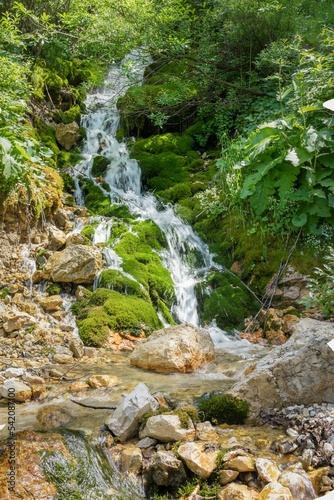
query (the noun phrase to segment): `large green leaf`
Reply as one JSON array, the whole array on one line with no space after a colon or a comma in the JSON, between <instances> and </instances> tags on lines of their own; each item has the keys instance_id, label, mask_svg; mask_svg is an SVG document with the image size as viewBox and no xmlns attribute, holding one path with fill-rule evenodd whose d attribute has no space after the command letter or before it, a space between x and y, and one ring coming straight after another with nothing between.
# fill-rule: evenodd
<instances>
[{"instance_id":1,"label":"large green leaf","mask_svg":"<svg viewBox=\"0 0 334 500\"><path fill-rule=\"evenodd\" d=\"M301 227L305 225L307 222L308 217L307 216L305 213L300 213L302 214L295 215L292 219L292 224L297 227Z\"/></svg>"},{"instance_id":2,"label":"large green leaf","mask_svg":"<svg viewBox=\"0 0 334 500\"><path fill-rule=\"evenodd\" d=\"M334 169L334 154L327 154L323 155L319 155L318 157L318 161L326 167L333 169Z\"/></svg>"}]
</instances>

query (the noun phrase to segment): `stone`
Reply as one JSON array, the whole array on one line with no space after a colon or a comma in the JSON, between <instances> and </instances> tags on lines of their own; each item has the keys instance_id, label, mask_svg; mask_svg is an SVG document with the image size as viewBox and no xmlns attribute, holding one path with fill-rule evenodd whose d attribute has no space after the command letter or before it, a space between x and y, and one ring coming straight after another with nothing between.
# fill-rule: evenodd
<instances>
[{"instance_id":1,"label":"stone","mask_svg":"<svg viewBox=\"0 0 334 500\"><path fill-rule=\"evenodd\" d=\"M327 344L334 336L334 328L333 324L315 320L310 318L303 318L293 326L293 334L285 344L278 347L262 359L258 361L255 369L234 385L229 392L248 401L253 414L258 414L261 409L272 408L281 408L293 404L302 404L306 406L324 401L334 402L333 380L334 376L334 352Z\"/></svg>"},{"instance_id":2,"label":"stone","mask_svg":"<svg viewBox=\"0 0 334 500\"><path fill-rule=\"evenodd\" d=\"M73 233L69 235L66 240L66 247L72 245L85 245L87 244L87 240L86 239L82 234L78 233Z\"/></svg>"},{"instance_id":3,"label":"stone","mask_svg":"<svg viewBox=\"0 0 334 500\"><path fill-rule=\"evenodd\" d=\"M289 489L289 488L282 486L279 482L275 481L267 484L260 493L258 499L259 500L294 500Z\"/></svg>"},{"instance_id":4,"label":"stone","mask_svg":"<svg viewBox=\"0 0 334 500\"><path fill-rule=\"evenodd\" d=\"M219 437L217 433L209 421L205 421L207 422L201 422L196 424L196 436L198 440L207 441L209 441L213 443L217 443L219 439Z\"/></svg>"},{"instance_id":5,"label":"stone","mask_svg":"<svg viewBox=\"0 0 334 500\"><path fill-rule=\"evenodd\" d=\"M85 345L84 350L84 356L86 356L91 359L94 358L98 357L98 350L96 348L90 347L86 347Z\"/></svg>"},{"instance_id":6,"label":"stone","mask_svg":"<svg viewBox=\"0 0 334 500\"><path fill-rule=\"evenodd\" d=\"M62 308L63 304L63 300L61 296L59 295L52 295L39 300L40 304L45 311L47 312L51 312L58 311Z\"/></svg>"},{"instance_id":7,"label":"stone","mask_svg":"<svg viewBox=\"0 0 334 500\"><path fill-rule=\"evenodd\" d=\"M232 458L224 463L224 468L226 469L230 469L235 470L241 472L252 472L256 470L255 465L254 459L252 457L248 456L240 456L239 454L239 456Z\"/></svg>"},{"instance_id":8,"label":"stone","mask_svg":"<svg viewBox=\"0 0 334 500\"><path fill-rule=\"evenodd\" d=\"M58 143L68 151L72 148L75 143L80 139L79 130L79 126L76 122L72 122L68 124L61 123L56 125L55 130L55 136Z\"/></svg>"},{"instance_id":9,"label":"stone","mask_svg":"<svg viewBox=\"0 0 334 500\"><path fill-rule=\"evenodd\" d=\"M39 385L43 385L45 382L45 380L41 377L31 373L27 372L26 371L23 375L23 380L24 380L30 384Z\"/></svg>"},{"instance_id":10,"label":"stone","mask_svg":"<svg viewBox=\"0 0 334 500\"><path fill-rule=\"evenodd\" d=\"M150 437L162 442L183 441L195 439L195 429L190 419L188 428L183 428L178 415L168 414L161 414L148 418L144 427L140 432L140 438L146 437Z\"/></svg>"},{"instance_id":11,"label":"stone","mask_svg":"<svg viewBox=\"0 0 334 500\"><path fill-rule=\"evenodd\" d=\"M323 477L329 476L328 475L330 471L329 467L325 467L321 467L315 470L307 472L312 482L315 491L319 496L322 481Z\"/></svg>"},{"instance_id":12,"label":"stone","mask_svg":"<svg viewBox=\"0 0 334 500\"><path fill-rule=\"evenodd\" d=\"M135 475L139 474L143 466L142 461L142 455L141 451L138 447L134 446L130 446L125 448L122 452L121 457L121 471L135 474Z\"/></svg>"},{"instance_id":13,"label":"stone","mask_svg":"<svg viewBox=\"0 0 334 500\"><path fill-rule=\"evenodd\" d=\"M24 312L18 312L12 311L8 316L3 315L3 319L7 318L6 319L3 325L3 328L7 334L14 332L31 325L35 323L35 319L28 314Z\"/></svg>"},{"instance_id":14,"label":"stone","mask_svg":"<svg viewBox=\"0 0 334 500\"><path fill-rule=\"evenodd\" d=\"M89 389L89 385L85 382L81 381L76 381L71 384L70 389L71 392L79 392L84 391L88 389Z\"/></svg>"},{"instance_id":15,"label":"stone","mask_svg":"<svg viewBox=\"0 0 334 500\"><path fill-rule=\"evenodd\" d=\"M151 466L152 476L153 482L159 486L163 486L176 488L186 482L186 473L182 462L171 452L160 450L153 456Z\"/></svg>"},{"instance_id":16,"label":"stone","mask_svg":"<svg viewBox=\"0 0 334 500\"><path fill-rule=\"evenodd\" d=\"M146 449L154 446L157 444L157 440L152 438L147 437L142 439L137 443L137 446L142 449Z\"/></svg>"},{"instance_id":17,"label":"stone","mask_svg":"<svg viewBox=\"0 0 334 500\"><path fill-rule=\"evenodd\" d=\"M93 389L104 387L108 387L115 386L121 384L121 382L119 378L115 376L109 375L92 375L87 381L90 387L95 388Z\"/></svg>"},{"instance_id":18,"label":"stone","mask_svg":"<svg viewBox=\"0 0 334 500\"><path fill-rule=\"evenodd\" d=\"M151 370L163 373L169 373L178 372L185 373L192 372L200 368L205 364L214 360L215 356L214 345L209 333L207 331L200 329L188 324L184 324L166 328L156 331L147 339L137 343L133 352L130 357L130 364L147 370Z\"/></svg>"},{"instance_id":19,"label":"stone","mask_svg":"<svg viewBox=\"0 0 334 500\"><path fill-rule=\"evenodd\" d=\"M50 226L49 228L48 241L47 248L51 250L58 250L64 246L67 238L65 233L61 230L54 226Z\"/></svg>"},{"instance_id":20,"label":"stone","mask_svg":"<svg viewBox=\"0 0 334 500\"><path fill-rule=\"evenodd\" d=\"M190 470L203 479L208 478L216 467L216 460L219 452L218 447L213 446L209 443L199 442L188 442L179 446L178 451L178 455L185 463Z\"/></svg>"},{"instance_id":21,"label":"stone","mask_svg":"<svg viewBox=\"0 0 334 500\"><path fill-rule=\"evenodd\" d=\"M6 369L4 373L5 377L8 378L18 377L23 376L25 372L24 368L19 368L11 367L7 369Z\"/></svg>"},{"instance_id":22,"label":"stone","mask_svg":"<svg viewBox=\"0 0 334 500\"><path fill-rule=\"evenodd\" d=\"M140 419L146 412L155 411L158 407L158 403L153 397L144 383L139 383L132 392L123 398L123 399L116 409L107 420L106 424L113 434L117 436L122 443L134 436L138 432Z\"/></svg>"},{"instance_id":23,"label":"stone","mask_svg":"<svg viewBox=\"0 0 334 500\"><path fill-rule=\"evenodd\" d=\"M230 470L226 469L228 470L220 470L219 473L219 480L220 484L225 485L233 481L238 477L239 473L238 471Z\"/></svg>"},{"instance_id":24,"label":"stone","mask_svg":"<svg viewBox=\"0 0 334 500\"><path fill-rule=\"evenodd\" d=\"M8 399L12 399L16 402L25 402L30 400L32 396L32 391L31 387L19 380L14 378L9 379L5 380L1 389L1 396ZM14 397L11 397L12 393Z\"/></svg>"},{"instance_id":25,"label":"stone","mask_svg":"<svg viewBox=\"0 0 334 500\"><path fill-rule=\"evenodd\" d=\"M49 259L45 267L44 274L46 279L51 278L54 282L75 283L92 283L96 275L103 265L102 258L102 252L100 248L92 246L78 245L72 245L59 252L55 252Z\"/></svg>"},{"instance_id":26,"label":"stone","mask_svg":"<svg viewBox=\"0 0 334 500\"><path fill-rule=\"evenodd\" d=\"M259 498L259 493L245 485L235 483L231 483L219 493L218 498L220 500L255 500Z\"/></svg>"},{"instance_id":27,"label":"stone","mask_svg":"<svg viewBox=\"0 0 334 500\"><path fill-rule=\"evenodd\" d=\"M281 472L277 466L273 461L266 459L261 458L257 458L255 462L255 464L259 477L263 482L268 483L277 481L278 477L279 477Z\"/></svg>"},{"instance_id":28,"label":"stone","mask_svg":"<svg viewBox=\"0 0 334 500\"><path fill-rule=\"evenodd\" d=\"M300 500L310 500L316 498L316 494L311 480L309 476L303 471L296 472L288 471L284 471L281 475L279 479L279 483L289 489L293 498Z\"/></svg>"},{"instance_id":29,"label":"stone","mask_svg":"<svg viewBox=\"0 0 334 500\"><path fill-rule=\"evenodd\" d=\"M72 420L73 416L72 412L60 405L51 404L41 407L38 411L36 417L38 421L44 429L52 429L62 427L64 427Z\"/></svg>"},{"instance_id":30,"label":"stone","mask_svg":"<svg viewBox=\"0 0 334 500\"><path fill-rule=\"evenodd\" d=\"M72 353L71 355L64 353L58 353L53 356L53 360L55 363L62 364L67 364L73 362L73 357Z\"/></svg>"},{"instance_id":31,"label":"stone","mask_svg":"<svg viewBox=\"0 0 334 500\"><path fill-rule=\"evenodd\" d=\"M73 354L74 358L79 359L83 357L84 355L84 345L81 339L79 338L74 338L70 340L69 344L69 348Z\"/></svg>"}]
</instances>

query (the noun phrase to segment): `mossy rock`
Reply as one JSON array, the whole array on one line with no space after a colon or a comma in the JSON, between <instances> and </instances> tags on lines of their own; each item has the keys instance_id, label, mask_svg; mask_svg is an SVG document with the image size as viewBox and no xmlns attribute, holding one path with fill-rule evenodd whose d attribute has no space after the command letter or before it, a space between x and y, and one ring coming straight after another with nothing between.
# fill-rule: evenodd
<instances>
[{"instance_id":1,"label":"mossy rock","mask_svg":"<svg viewBox=\"0 0 334 500\"><path fill-rule=\"evenodd\" d=\"M213 272L207 279L206 284L201 283L197 287L197 293L199 301L199 310L201 323L211 323L214 318L218 327L224 330L239 329L243 329L245 318L257 312L259 308L259 304L253 296L243 285L241 279L226 272ZM210 293L206 294L205 286L210 286Z\"/></svg>"},{"instance_id":2,"label":"mossy rock","mask_svg":"<svg viewBox=\"0 0 334 500\"><path fill-rule=\"evenodd\" d=\"M84 198L85 205L88 210L94 215L107 215L111 205L109 197L105 196L100 188L92 181L88 179L86 179L80 183Z\"/></svg>"},{"instance_id":3,"label":"mossy rock","mask_svg":"<svg viewBox=\"0 0 334 500\"><path fill-rule=\"evenodd\" d=\"M133 223L133 229L140 239L140 240L145 242L152 249L156 250L160 250L167 247L167 243L166 238L164 234L158 226L152 221L144 221L140 222Z\"/></svg>"},{"instance_id":4,"label":"mossy rock","mask_svg":"<svg viewBox=\"0 0 334 500\"><path fill-rule=\"evenodd\" d=\"M54 295L58 295L60 294L62 289L60 285L57 283L51 283L51 284L47 286L46 290L47 294L51 296Z\"/></svg>"},{"instance_id":5,"label":"mossy rock","mask_svg":"<svg viewBox=\"0 0 334 500\"><path fill-rule=\"evenodd\" d=\"M109 159L104 156L100 156L100 155L94 157L93 164L91 172L94 177L98 177L103 176L105 175L107 168L110 163L110 159Z\"/></svg>"},{"instance_id":6,"label":"mossy rock","mask_svg":"<svg viewBox=\"0 0 334 500\"><path fill-rule=\"evenodd\" d=\"M249 404L244 400L235 397L229 394L225 393L223 394L212 394L208 397L204 397L200 399L197 405L199 413L203 415L203 420L209 420L213 423L217 424L221 424L225 423L230 424L243 424L249 413Z\"/></svg>"},{"instance_id":7,"label":"mossy rock","mask_svg":"<svg viewBox=\"0 0 334 500\"><path fill-rule=\"evenodd\" d=\"M145 299L149 299L147 293L143 290L138 282L131 279L126 276L119 271L115 270L106 270L101 272L98 282L98 288L105 288L113 290L126 295L134 295L141 298Z\"/></svg>"},{"instance_id":8,"label":"mossy rock","mask_svg":"<svg viewBox=\"0 0 334 500\"><path fill-rule=\"evenodd\" d=\"M176 184L172 187L161 192L158 191L156 194L164 199L165 201L175 203L182 199L186 199L190 197L191 197L192 193L191 189L188 183L180 183Z\"/></svg>"},{"instance_id":9,"label":"mossy rock","mask_svg":"<svg viewBox=\"0 0 334 500\"><path fill-rule=\"evenodd\" d=\"M81 231L81 235L83 235L83 236L91 241L92 241L95 232L95 228L91 225L86 225Z\"/></svg>"},{"instance_id":10,"label":"mossy rock","mask_svg":"<svg viewBox=\"0 0 334 500\"><path fill-rule=\"evenodd\" d=\"M56 118L56 122L57 121L67 124L74 122L80 124L81 110L79 105L78 104L74 106L73 106L69 109L65 111L60 110L55 118Z\"/></svg>"},{"instance_id":11,"label":"mossy rock","mask_svg":"<svg viewBox=\"0 0 334 500\"><path fill-rule=\"evenodd\" d=\"M90 311L85 319L77 321L79 332L80 337L86 346L101 347L105 344L110 334L110 330L109 326L110 320L109 315L100 307Z\"/></svg>"},{"instance_id":12,"label":"mossy rock","mask_svg":"<svg viewBox=\"0 0 334 500\"><path fill-rule=\"evenodd\" d=\"M178 155L186 155L188 151L192 150L195 144L195 142L191 136L186 134L166 133L168 134L155 135L150 137L146 139L137 140L134 144L132 148L132 152L135 156L144 152L153 154L157 155L161 153L174 153Z\"/></svg>"}]
</instances>

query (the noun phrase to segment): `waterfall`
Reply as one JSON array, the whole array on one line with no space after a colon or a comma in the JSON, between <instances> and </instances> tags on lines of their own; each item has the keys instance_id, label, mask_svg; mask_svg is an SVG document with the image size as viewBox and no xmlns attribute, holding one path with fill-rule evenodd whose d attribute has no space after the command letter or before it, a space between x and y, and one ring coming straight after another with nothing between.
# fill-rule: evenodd
<instances>
[{"instance_id":1,"label":"waterfall","mask_svg":"<svg viewBox=\"0 0 334 500\"><path fill-rule=\"evenodd\" d=\"M141 189L141 172L139 164L135 159L131 159L126 144L118 142L115 137L119 123L119 113L116 106L117 98L124 93L131 83L128 78L123 76L118 66L114 64L107 77L103 88L90 95L87 100L87 113L82 119L82 126L86 128L87 136L83 149L83 159L76 168L76 175L80 174L91 179L95 182L91 174L94 159L96 155L103 156L109 161L104 180L110 187L110 191L102 189L105 195L110 197L111 203L121 203L127 206L131 213L141 220L153 220L166 236L167 248L160 253L164 265L170 272L174 283L176 302L172 311L179 321L199 325L195 287L196 283L205 276L212 267L222 268L215 264L207 246L195 233L190 226L177 217L171 205L166 205L162 208L153 194L149 193L143 193ZM106 220L100 223L94 237L94 243L99 243L107 241L111 223ZM191 269L187 262L187 254L189 250L196 251L201 257L204 266L198 269ZM135 75L142 76L144 67L138 54L129 56L132 61ZM81 204L83 197L77 180L76 201ZM113 260L110 268L120 270L120 262Z\"/></svg>"}]
</instances>

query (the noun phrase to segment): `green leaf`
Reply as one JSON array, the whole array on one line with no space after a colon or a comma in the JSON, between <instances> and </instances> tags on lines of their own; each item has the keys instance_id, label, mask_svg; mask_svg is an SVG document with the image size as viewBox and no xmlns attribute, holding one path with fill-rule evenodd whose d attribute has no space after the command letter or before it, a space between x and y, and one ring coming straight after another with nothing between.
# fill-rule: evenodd
<instances>
[{"instance_id":1,"label":"green leaf","mask_svg":"<svg viewBox=\"0 0 334 500\"><path fill-rule=\"evenodd\" d=\"M334 195L330 193L328 196L328 204L331 206L329 207L333 207L334 209Z\"/></svg>"},{"instance_id":2,"label":"green leaf","mask_svg":"<svg viewBox=\"0 0 334 500\"><path fill-rule=\"evenodd\" d=\"M289 165L282 165L278 171L278 177L274 185L278 188L279 196L283 199L288 197L295 184L297 178L299 174L300 169Z\"/></svg>"},{"instance_id":3,"label":"green leaf","mask_svg":"<svg viewBox=\"0 0 334 500\"><path fill-rule=\"evenodd\" d=\"M275 192L275 186L273 180L267 177L262 180L264 181L257 185L255 192L251 198L250 203L252 207L257 215L261 215L266 209L271 202L271 197Z\"/></svg>"},{"instance_id":4,"label":"green leaf","mask_svg":"<svg viewBox=\"0 0 334 500\"><path fill-rule=\"evenodd\" d=\"M334 154L326 154L324 155L319 155L318 157L318 161L325 166L329 168L333 168L334 170Z\"/></svg>"},{"instance_id":5,"label":"green leaf","mask_svg":"<svg viewBox=\"0 0 334 500\"><path fill-rule=\"evenodd\" d=\"M300 227L304 226L307 222L307 216L305 213L301 213L303 214L296 215L292 218L292 222L294 226L299 227Z\"/></svg>"}]
</instances>

